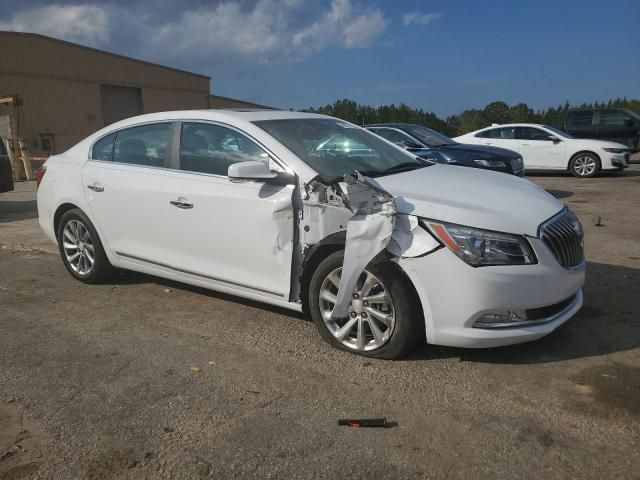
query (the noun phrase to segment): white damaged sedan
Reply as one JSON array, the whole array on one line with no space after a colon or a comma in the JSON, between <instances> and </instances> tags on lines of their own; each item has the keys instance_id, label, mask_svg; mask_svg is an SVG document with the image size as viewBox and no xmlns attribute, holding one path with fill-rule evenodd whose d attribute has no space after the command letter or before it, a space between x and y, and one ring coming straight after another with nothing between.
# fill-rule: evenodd
<instances>
[{"instance_id":1,"label":"white damaged sedan","mask_svg":"<svg viewBox=\"0 0 640 480\"><path fill-rule=\"evenodd\" d=\"M58 244L63 263L73 277L88 284L106 280L116 268L138 271L311 314L322 337L337 348L370 357L397 358L407 354L417 342L463 347L491 347L529 341L544 336L572 317L581 306L585 269L582 226L575 215L551 195L527 180L497 173L428 162L355 125L327 116L284 111L208 111L161 112L131 118L104 128L60 155L50 157L39 174L38 207L40 225L49 238Z\"/></svg>"}]
</instances>

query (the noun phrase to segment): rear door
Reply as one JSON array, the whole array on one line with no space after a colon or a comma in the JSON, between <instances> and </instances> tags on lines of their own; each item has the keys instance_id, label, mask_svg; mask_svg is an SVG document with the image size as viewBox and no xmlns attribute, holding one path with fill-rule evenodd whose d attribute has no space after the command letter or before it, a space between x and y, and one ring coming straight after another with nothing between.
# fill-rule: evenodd
<instances>
[{"instance_id":1,"label":"rear door","mask_svg":"<svg viewBox=\"0 0 640 480\"><path fill-rule=\"evenodd\" d=\"M164 262L175 255L175 246L167 239L168 219L174 211L168 200L173 200L173 177L170 168L174 123L162 122L142 125L124 129L100 139L93 146L90 156L82 171L82 179L86 197L106 245L115 253L124 258L143 258L156 263Z\"/></svg>"},{"instance_id":2,"label":"rear door","mask_svg":"<svg viewBox=\"0 0 640 480\"><path fill-rule=\"evenodd\" d=\"M516 128L512 126L508 126L506 127L498 127L482 131L476 134L474 143L484 145L494 146L508 149L517 152L518 150L518 140L516 139L515 132Z\"/></svg>"},{"instance_id":3,"label":"rear door","mask_svg":"<svg viewBox=\"0 0 640 480\"><path fill-rule=\"evenodd\" d=\"M566 169L565 154L566 144L562 141L556 135L552 135L546 131L539 128L531 127L516 127L516 136L518 140L519 153L522 155L524 163L526 169ZM557 138L557 141L551 140L550 137Z\"/></svg>"}]
</instances>

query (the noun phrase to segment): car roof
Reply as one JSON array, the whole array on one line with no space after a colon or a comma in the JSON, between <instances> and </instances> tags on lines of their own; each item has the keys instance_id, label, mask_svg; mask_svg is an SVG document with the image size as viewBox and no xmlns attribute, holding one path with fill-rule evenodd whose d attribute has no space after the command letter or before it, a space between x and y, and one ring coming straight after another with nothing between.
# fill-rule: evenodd
<instances>
[{"instance_id":1,"label":"car roof","mask_svg":"<svg viewBox=\"0 0 640 480\"><path fill-rule=\"evenodd\" d=\"M301 112L282 110L260 109L204 109L201 110L166 111L140 115L125 119L116 123L121 127L131 124L156 121L169 120L178 118L183 119L218 120L225 119L232 119L250 122L264 120L296 119L307 118L331 118L324 115Z\"/></svg>"},{"instance_id":2,"label":"car roof","mask_svg":"<svg viewBox=\"0 0 640 480\"><path fill-rule=\"evenodd\" d=\"M383 123L369 124L363 125L363 128L374 127L393 127L397 128L410 127L418 127L429 128L422 125L417 124L409 123L391 122L393 123Z\"/></svg>"},{"instance_id":3,"label":"car roof","mask_svg":"<svg viewBox=\"0 0 640 480\"><path fill-rule=\"evenodd\" d=\"M506 124L497 124L484 127L475 131L478 131L492 128L515 127L538 127L547 128L548 126L544 124L528 123L510 123Z\"/></svg>"}]
</instances>

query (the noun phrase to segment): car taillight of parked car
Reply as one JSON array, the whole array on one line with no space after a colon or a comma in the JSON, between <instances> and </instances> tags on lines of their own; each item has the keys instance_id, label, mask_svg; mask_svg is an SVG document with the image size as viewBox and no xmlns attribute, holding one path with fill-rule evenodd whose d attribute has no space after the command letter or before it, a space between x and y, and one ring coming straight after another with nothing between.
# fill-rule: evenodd
<instances>
[{"instance_id":1,"label":"car taillight of parked car","mask_svg":"<svg viewBox=\"0 0 640 480\"><path fill-rule=\"evenodd\" d=\"M46 172L46 167L47 166L43 165L36 171L36 187L38 188L40 184L43 179Z\"/></svg>"}]
</instances>

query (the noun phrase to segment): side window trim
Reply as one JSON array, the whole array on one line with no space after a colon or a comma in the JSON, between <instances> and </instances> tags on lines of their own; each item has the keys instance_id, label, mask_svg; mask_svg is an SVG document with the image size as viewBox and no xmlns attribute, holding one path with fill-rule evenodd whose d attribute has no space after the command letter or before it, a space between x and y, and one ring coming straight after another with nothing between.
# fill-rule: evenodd
<instances>
[{"instance_id":1,"label":"side window trim","mask_svg":"<svg viewBox=\"0 0 640 480\"><path fill-rule=\"evenodd\" d=\"M219 121L200 119L182 119L176 122L176 128L174 140L176 139L175 153L176 157L175 163L176 167L175 170L185 174L210 176L216 178L229 179L228 175L221 175L210 173L185 170L181 170L180 148L182 125L184 123L198 123L212 125L227 128L243 136L264 151L268 156L272 160L281 168L286 172L294 174L292 170L269 149L248 133L234 126Z\"/></svg>"}]
</instances>

